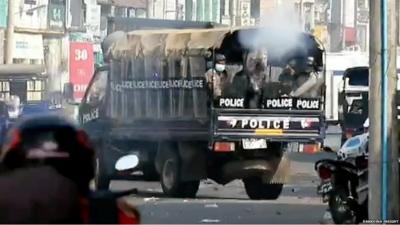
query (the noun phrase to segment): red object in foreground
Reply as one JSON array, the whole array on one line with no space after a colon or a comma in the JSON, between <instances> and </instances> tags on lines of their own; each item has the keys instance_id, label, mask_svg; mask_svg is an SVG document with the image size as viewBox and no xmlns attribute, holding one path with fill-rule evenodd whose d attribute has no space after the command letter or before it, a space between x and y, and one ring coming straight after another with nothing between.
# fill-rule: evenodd
<instances>
[{"instance_id":1,"label":"red object in foreground","mask_svg":"<svg viewBox=\"0 0 400 225\"><path fill-rule=\"evenodd\" d=\"M90 215L89 204L87 200L83 198L81 199L80 200L80 207L81 207L80 209L81 217L84 224L89 224L90 222Z\"/></svg>"},{"instance_id":2,"label":"red object in foreground","mask_svg":"<svg viewBox=\"0 0 400 225\"><path fill-rule=\"evenodd\" d=\"M80 144L88 149L92 149L92 147L90 141L90 140L86 132L82 130L78 130L77 135L77 139L79 143Z\"/></svg>"},{"instance_id":3,"label":"red object in foreground","mask_svg":"<svg viewBox=\"0 0 400 225\"><path fill-rule=\"evenodd\" d=\"M140 214L136 208L130 205L124 201L122 200L118 201L117 200L118 214L118 219L119 224L140 224Z\"/></svg>"},{"instance_id":4,"label":"red object in foreground","mask_svg":"<svg viewBox=\"0 0 400 225\"><path fill-rule=\"evenodd\" d=\"M119 224L138 224L140 223L139 221L139 217L138 219L137 215L129 215L124 212L125 211L119 210L118 214Z\"/></svg>"},{"instance_id":5,"label":"red object in foreground","mask_svg":"<svg viewBox=\"0 0 400 225\"><path fill-rule=\"evenodd\" d=\"M21 142L22 142L21 135L19 131L20 130L14 129L11 134L11 140L8 147L6 148L11 149L16 149Z\"/></svg>"}]
</instances>

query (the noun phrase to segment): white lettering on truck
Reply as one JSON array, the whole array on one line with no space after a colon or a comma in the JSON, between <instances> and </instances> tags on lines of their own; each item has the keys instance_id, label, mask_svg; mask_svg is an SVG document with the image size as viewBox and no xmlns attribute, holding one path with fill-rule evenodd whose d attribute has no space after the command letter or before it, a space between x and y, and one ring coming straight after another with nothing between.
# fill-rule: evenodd
<instances>
[{"instance_id":1,"label":"white lettering on truck","mask_svg":"<svg viewBox=\"0 0 400 225\"><path fill-rule=\"evenodd\" d=\"M226 107L243 108L244 106L244 99L235 99L225 98L221 98L219 101L219 106L222 107Z\"/></svg>"},{"instance_id":2,"label":"white lettering on truck","mask_svg":"<svg viewBox=\"0 0 400 225\"><path fill-rule=\"evenodd\" d=\"M86 123L96 119L99 118L99 108L97 108L93 110L89 113L85 114L84 113L82 117L83 123Z\"/></svg>"}]
</instances>

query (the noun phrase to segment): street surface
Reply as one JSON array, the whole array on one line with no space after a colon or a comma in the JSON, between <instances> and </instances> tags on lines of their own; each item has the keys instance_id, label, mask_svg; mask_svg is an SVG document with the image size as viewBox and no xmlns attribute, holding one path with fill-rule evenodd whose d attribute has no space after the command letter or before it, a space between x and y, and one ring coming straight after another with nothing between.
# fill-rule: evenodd
<instances>
[{"instance_id":1,"label":"street surface","mask_svg":"<svg viewBox=\"0 0 400 225\"><path fill-rule=\"evenodd\" d=\"M321 199L316 193L316 187L319 181L313 167L316 160L329 157L336 157L332 154L326 153L321 153L313 155L309 155L302 153L290 153L290 159L292 159L291 168L291 180L289 184L285 185L284 190L280 198L275 201L253 201L248 199L241 181L234 181L225 186L218 185L211 181L207 180L202 182L196 199L182 199L166 198L162 193L160 184L156 182L114 181L110 187L114 190L125 190L134 188L138 188L138 194L128 197L127 201L138 208L142 216L142 222L146 224L239 224L313 224L324 224L331 223L329 217L329 213L326 213L327 205L322 203Z\"/></svg>"}]
</instances>

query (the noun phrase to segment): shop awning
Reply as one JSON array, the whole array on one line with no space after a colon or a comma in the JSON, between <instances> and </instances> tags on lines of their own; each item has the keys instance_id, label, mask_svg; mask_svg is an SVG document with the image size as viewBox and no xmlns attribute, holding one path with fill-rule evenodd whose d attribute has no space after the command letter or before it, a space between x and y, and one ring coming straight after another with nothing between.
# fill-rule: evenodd
<instances>
[{"instance_id":1,"label":"shop awning","mask_svg":"<svg viewBox=\"0 0 400 225\"><path fill-rule=\"evenodd\" d=\"M27 74L36 75L41 75L45 73L45 65L40 64L36 65L30 64L2 64L4 65L0 65L0 76L9 75L29 75Z\"/></svg>"}]
</instances>

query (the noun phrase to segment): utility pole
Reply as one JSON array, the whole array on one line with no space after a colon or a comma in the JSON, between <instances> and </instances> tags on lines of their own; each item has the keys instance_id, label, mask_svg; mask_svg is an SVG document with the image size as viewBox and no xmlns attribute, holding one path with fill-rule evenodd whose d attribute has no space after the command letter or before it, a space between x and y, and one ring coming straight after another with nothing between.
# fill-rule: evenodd
<instances>
[{"instance_id":1,"label":"utility pole","mask_svg":"<svg viewBox=\"0 0 400 225\"><path fill-rule=\"evenodd\" d=\"M14 34L14 26L15 12L14 10L17 3L17 1L13 0L9 0L8 3L8 19L6 37L6 64L12 64L13 62Z\"/></svg>"},{"instance_id":2,"label":"utility pole","mask_svg":"<svg viewBox=\"0 0 400 225\"><path fill-rule=\"evenodd\" d=\"M369 108L370 128L369 157L369 218L373 220L379 219L382 220L399 218L399 183L397 130L396 113L396 104L395 97L397 80L396 65L396 39L395 0L370 0L370 90Z\"/></svg>"}]
</instances>

